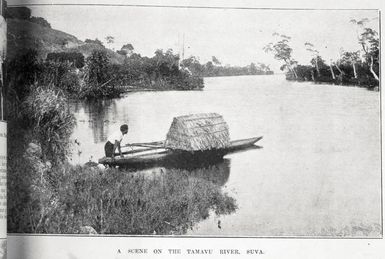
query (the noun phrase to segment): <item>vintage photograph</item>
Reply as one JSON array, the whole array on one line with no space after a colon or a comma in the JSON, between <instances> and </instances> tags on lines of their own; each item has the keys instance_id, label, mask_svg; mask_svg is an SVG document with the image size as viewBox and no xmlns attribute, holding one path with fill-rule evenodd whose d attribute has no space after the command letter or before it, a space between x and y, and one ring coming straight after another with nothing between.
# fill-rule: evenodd
<instances>
[{"instance_id":1,"label":"vintage photograph","mask_svg":"<svg viewBox=\"0 0 385 259\"><path fill-rule=\"evenodd\" d=\"M46 4L17 5L8 0L3 7L7 30L6 55L3 62L5 109L8 126L8 209L8 233L96 235L228 237L382 238L382 199L379 32L379 10L272 9L113 4L95 5Z\"/></svg>"}]
</instances>

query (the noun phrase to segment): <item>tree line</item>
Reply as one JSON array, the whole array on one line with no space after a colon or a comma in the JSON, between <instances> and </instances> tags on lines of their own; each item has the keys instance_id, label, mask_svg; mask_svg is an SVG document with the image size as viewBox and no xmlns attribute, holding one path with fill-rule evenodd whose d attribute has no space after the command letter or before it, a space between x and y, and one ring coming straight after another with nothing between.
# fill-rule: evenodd
<instances>
[{"instance_id":1,"label":"tree line","mask_svg":"<svg viewBox=\"0 0 385 259\"><path fill-rule=\"evenodd\" d=\"M122 64L115 64L110 61L108 54L104 49L98 49L93 51L89 57L85 58L83 54L78 52L67 52L49 53L45 59L40 59L37 51L31 49L25 53L11 60L7 61L5 66L6 70L6 80L8 93L16 95L18 99L22 99L28 95L30 88L34 85L53 85L71 96L83 99L109 97L115 97L128 90L133 89L149 89L164 90L168 89L183 90L190 90L203 88L203 78L191 74L178 67L179 57L170 50L164 51L158 49L153 57L142 57L138 54L127 56Z\"/></svg>"},{"instance_id":2,"label":"tree line","mask_svg":"<svg viewBox=\"0 0 385 259\"><path fill-rule=\"evenodd\" d=\"M256 64L252 63L246 66L231 66L227 65L223 66L217 57L212 56L212 60L204 64L200 63L198 57L192 56L186 59L181 62L181 66L192 74L204 77L229 76L252 75L268 75L273 74L273 72L268 65L261 63Z\"/></svg>"},{"instance_id":3,"label":"tree line","mask_svg":"<svg viewBox=\"0 0 385 259\"><path fill-rule=\"evenodd\" d=\"M377 31L366 26L370 19L365 18L357 21L353 18L350 22L357 28L357 41L362 48L355 51L345 51L341 49L339 58L334 60L325 61L321 56L319 51L313 43L309 42L305 42L304 47L311 55L310 65L304 65L300 64L293 58L292 54L293 50L290 46L291 37L282 34L274 33L275 41L268 44L264 47L265 52L272 53L276 59L282 62L281 70L286 72L286 78L289 80L304 81L325 82L337 84L356 85L369 88L373 88L379 86L379 37Z\"/></svg>"},{"instance_id":4,"label":"tree line","mask_svg":"<svg viewBox=\"0 0 385 259\"><path fill-rule=\"evenodd\" d=\"M221 61L215 56L212 56L211 60L204 64L201 64L198 57L194 56L191 56L186 59L180 60L180 57L178 55L177 60L180 68L195 76L202 77L228 76L251 75L268 75L273 73L269 66L262 63L258 63L256 64L252 62L250 65L244 66L238 66L222 65ZM128 57L135 57L139 54L134 53L134 48L132 44L128 43L123 45L120 50L116 50L116 53ZM106 43L111 49L115 39L113 36L109 35L104 38ZM102 41L96 38L95 40L90 39L86 39L85 42L99 45L105 47ZM171 49L167 51L172 51Z\"/></svg>"}]
</instances>

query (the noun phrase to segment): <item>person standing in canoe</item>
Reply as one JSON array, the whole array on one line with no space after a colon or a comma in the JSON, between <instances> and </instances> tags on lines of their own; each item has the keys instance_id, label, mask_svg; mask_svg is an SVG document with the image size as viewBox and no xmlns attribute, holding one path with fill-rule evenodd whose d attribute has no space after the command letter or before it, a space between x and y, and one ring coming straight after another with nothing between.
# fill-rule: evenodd
<instances>
[{"instance_id":1,"label":"person standing in canoe","mask_svg":"<svg viewBox=\"0 0 385 259\"><path fill-rule=\"evenodd\" d=\"M109 136L105 145L105 156L108 157L114 158L114 154L116 149L118 149L121 158L122 157L123 157L121 150L121 142L124 136L124 135L128 133L128 126L127 124L123 124L120 128L120 131L117 131L113 133Z\"/></svg>"}]
</instances>

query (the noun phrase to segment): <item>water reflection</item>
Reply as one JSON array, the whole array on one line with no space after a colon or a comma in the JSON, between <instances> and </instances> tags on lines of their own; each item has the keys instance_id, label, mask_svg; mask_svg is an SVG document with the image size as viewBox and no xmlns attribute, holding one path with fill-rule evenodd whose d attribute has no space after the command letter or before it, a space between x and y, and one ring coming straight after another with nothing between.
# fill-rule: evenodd
<instances>
[{"instance_id":1,"label":"water reflection","mask_svg":"<svg viewBox=\"0 0 385 259\"><path fill-rule=\"evenodd\" d=\"M78 124L88 124L88 128L92 133L94 143L103 142L107 139L107 136L110 131L110 123L116 121L117 107L116 100L107 99L105 100L91 100L84 102L76 102L72 103L72 108L76 114L84 114L81 118L78 116Z\"/></svg>"},{"instance_id":2,"label":"water reflection","mask_svg":"<svg viewBox=\"0 0 385 259\"><path fill-rule=\"evenodd\" d=\"M214 164L210 164L200 165L194 164L193 166L186 168L189 176L199 178L204 180L209 181L219 186L224 186L225 184L228 180L229 179L231 163L229 159L221 159L223 160L218 163ZM176 168L168 167L170 168L166 168L166 170L174 169Z\"/></svg>"},{"instance_id":3,"label":"water reflection","mask_svg":"<svg viewBox=\"0 0 385 259\"><path fill-rule=\"evenodd\" d=\"M215 162L211 161L210 162L206 161L201 163L186 163L177 165L175 164L170 164L163 166L155 166L148 168L142 165L142 166L131 167L129 170L133 172L138 172L144 174L156 174L161 175L177 171L184 171L187 176L201 179L210 182L219 186L224 186L229 179L231 163L230 159L221 159Z\"/></svg>"}]
</instances>

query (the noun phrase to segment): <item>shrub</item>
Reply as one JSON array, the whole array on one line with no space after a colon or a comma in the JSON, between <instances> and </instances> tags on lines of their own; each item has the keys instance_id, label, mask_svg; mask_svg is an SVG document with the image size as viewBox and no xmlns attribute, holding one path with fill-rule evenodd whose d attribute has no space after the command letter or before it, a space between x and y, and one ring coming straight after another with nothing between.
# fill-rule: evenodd
<instances>
[{"instance_id":1,"label":"shrub","mask_svg":"<svg viewBox=\"0 0 385 259\"><path fill-rule=\"evenodd\" d=\"M108 70L109 62L107 54L108 53L104 50L94 50L91 55L87 58L86 63L86 72L88 76L87 81L87 83L96 87L108 81Z\"/></svg>"}]
</instances>

